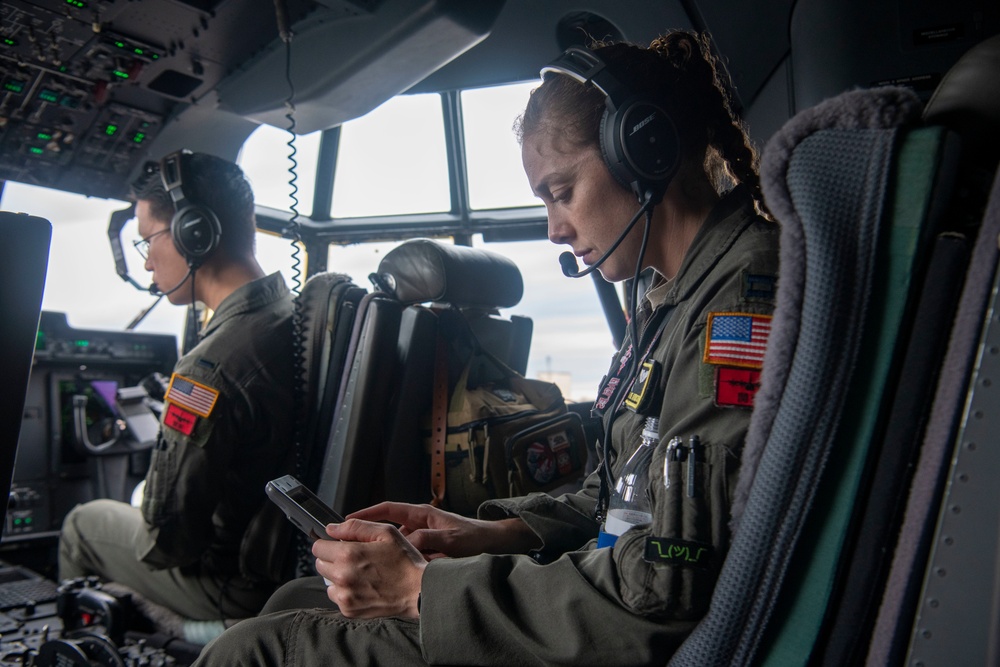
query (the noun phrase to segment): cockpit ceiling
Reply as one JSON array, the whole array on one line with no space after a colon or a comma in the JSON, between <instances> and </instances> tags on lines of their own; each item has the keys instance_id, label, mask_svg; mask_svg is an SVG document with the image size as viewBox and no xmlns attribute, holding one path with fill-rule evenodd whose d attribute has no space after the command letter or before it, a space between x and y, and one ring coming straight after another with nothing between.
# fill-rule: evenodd
<instances>
[{"instance_id":1,"label":"cockpit ceiling","mask_svg":"<svg viewBox=\"0 0 1000 667\"><path fill-rule=\"evenodd\" d=\"M332 127L364 114L396 94L466 88L537 78L538 68L568 46L602 38L623 39L643 44L670 28L709 30L720 63L731 77L734 107L750 121L751 135L761 143L795 111L852 86L892 82L908 83L928 94L937 78L969 47L1000 29L1000 6L976 0L898 2L894 0L770 0L752 3L728 0L280 0L7 0L0 5L0 178L102 197L122 197L142 161L184 146L234 159L246 137L262 123L287 128L288 100L295 99L295 133L304 134Z\"/></svg>"}]
</instances>

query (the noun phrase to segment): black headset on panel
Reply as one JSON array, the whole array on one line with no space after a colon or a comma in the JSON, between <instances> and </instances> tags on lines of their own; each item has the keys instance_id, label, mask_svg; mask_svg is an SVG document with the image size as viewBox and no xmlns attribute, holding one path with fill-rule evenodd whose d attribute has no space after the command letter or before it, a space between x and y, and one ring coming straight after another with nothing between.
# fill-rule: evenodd
<instances>
[{"instance_id":1,"label":"black headset on panel","mask_svg":"<svg viewBox=\"0 0 1000 667\"><path fill-rule=\"evenodd\" d=\"M644 213L661 200L680 163L679 137L674 122L662 107L644 95L633 92L616 78L596 52L578 47L571 47L541 70L542 78L548 73L563 73L585 85L592 85L605 95L606 107L601 121L600 144L604 161L615 179L635 193L642 205L616 241L595 263L580 272L573 253L566 252L559 257L564 274L570 277L581 277L594 271L609 257Z\"/></svg>"},{"instance_id":2,"label":"black headset on panel","mask_svg":"<svg viewBox=\"0 0 1000 667\"><path fill-rule=\"evenodd\" d=\"M171 235L176 248L187 261L189 266L193 270L197 269L203 262L218 246L221 235L221 226L217 216L209 207L194 201L184 189L186 169L185 164L191 155L191 151L181 150L165 156L160 162L159 171L163 186L174 203L175 213L171 221Z\"/></svg>"}]
</instances>

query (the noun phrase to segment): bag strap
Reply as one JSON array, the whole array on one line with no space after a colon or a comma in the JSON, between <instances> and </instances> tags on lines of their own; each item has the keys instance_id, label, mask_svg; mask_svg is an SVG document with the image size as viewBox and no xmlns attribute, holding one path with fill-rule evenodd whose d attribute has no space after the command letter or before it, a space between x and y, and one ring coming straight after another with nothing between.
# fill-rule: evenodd
<instances>
[{"instance_id":1,"label":"bag strap","mask_svg":"<svg viewBox=\"0 0 1000 667\"><path fill-rule=\"evenodd\" d=\"M445 448L447 432L447 419L449 403L448 388L448 363L447 346L443 336L439 333L437 338L434 370L432 402L431 447L431 486L432 496L431 505L439 507L443 501L446 492L445 457Z\"/></svg>"}]
</instances>

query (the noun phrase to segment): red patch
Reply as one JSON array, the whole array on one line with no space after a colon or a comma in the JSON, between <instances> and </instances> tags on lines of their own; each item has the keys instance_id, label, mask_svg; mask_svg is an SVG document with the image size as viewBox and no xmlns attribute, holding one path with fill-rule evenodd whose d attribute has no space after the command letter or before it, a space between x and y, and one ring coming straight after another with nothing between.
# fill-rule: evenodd
<instances>
[{"instance_id":1,"label":"red patch","mask_svg":"<svg viewBox=\"0 0 1000 667\"><path fill-rule=\"evenodd\" d=\"M733 368L724 367L717 370L716 379L716 405L729 407L733 406L744 407L753 407L754 398L760 385L759 381L761 372L753 369Z\"/></svg>"},{"instance_id":2,"label":"red patch","mask_svg":"<svg viewBox=\"0 0 1000 667\"><path fill-rule=\"evenodd\" d=\"M192 434L198 418L196 415L181 408L173 404L168 404L167 410L163 420L164 425L176 430L188 436Z\"/></svg>"}]
</instances>

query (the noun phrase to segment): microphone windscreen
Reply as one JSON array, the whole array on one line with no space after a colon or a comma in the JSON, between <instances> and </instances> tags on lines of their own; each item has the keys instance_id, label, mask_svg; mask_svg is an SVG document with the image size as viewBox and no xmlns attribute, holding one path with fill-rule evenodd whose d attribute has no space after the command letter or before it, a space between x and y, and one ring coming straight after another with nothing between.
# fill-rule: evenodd
<instances>
[{"instance_id":1,"label":"microphone windscreen","mask_svg":"<svg viewBox=\"0 0 1000 667\"><path fill-rule=\"evenodd\" d=\"M156 283L152 283L148 289L150 294L156 296L161 296L164 295Z\"/></svg>"},{"instance_id":2,"label":"microphone windscreen","mask_svg":"<svg viewBox=\"0 0 1000 667\"><path fill-rule=\"evenodd\" d=\"M564 275L568 277L574 277L574 274L578 273L579 271L577 260L574 254L570 252L562 252L559 257L559 261Z\"/></svg>"}]
</instances>

